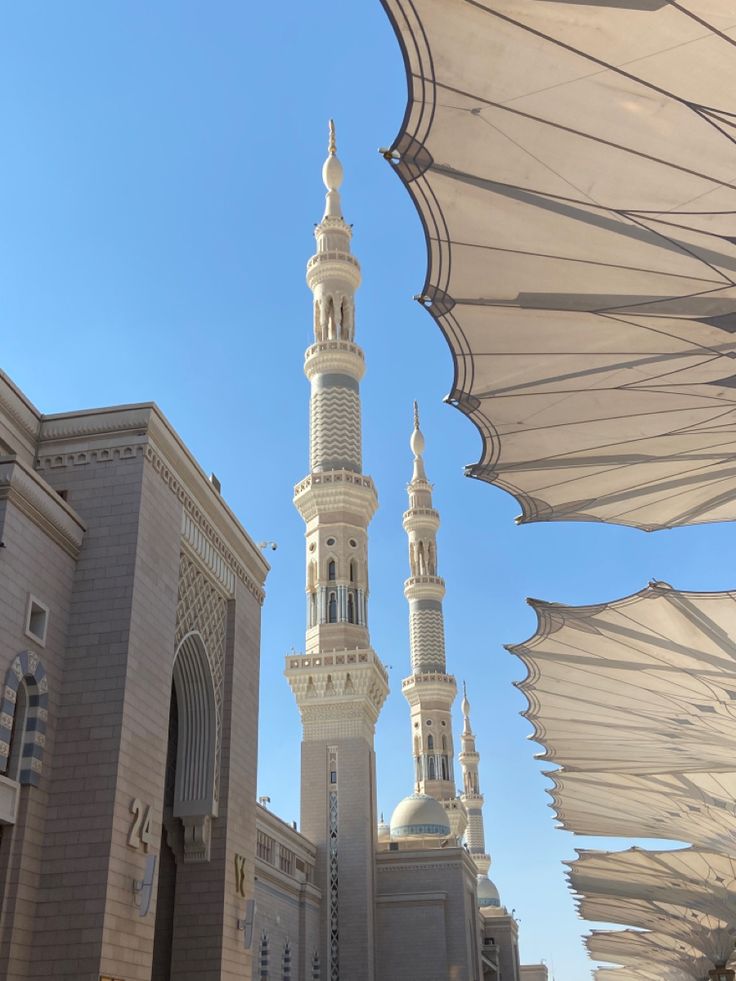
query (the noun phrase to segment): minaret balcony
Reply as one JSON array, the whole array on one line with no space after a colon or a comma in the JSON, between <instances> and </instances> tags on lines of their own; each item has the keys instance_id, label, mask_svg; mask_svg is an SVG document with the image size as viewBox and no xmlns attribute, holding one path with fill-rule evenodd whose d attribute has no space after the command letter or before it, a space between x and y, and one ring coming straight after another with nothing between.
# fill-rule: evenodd
<instances>
[{"instance_id":1,"label":"minaret balcony","mask_svg":"<svg viewBox=\"0 0 736 981\"><path fill-rule=\"evenodd\" d=\"M356 736L372 740L375 723L389 690L387 669L372 649L366 648L353 651L338 651L311 656L291 653L286 656L285 675L296 699L301 714L305 740L317 740Z\"/></svg>"},{"instance_id":2,"label":"minaret balcony","mask_svg":"<svg viewBox=\"0 0 736 981\"><path fill-rule=\"evenodd\" d=\"M318 252L308 260L306 277L309 288L313 290L321 283L327 280L346 280L353 289L357 289L361 281L360 265L355 257L348 252L329 250L322 252Z\"/></svg>"},{"instance_id":3,"label":"minaret balcony","mask_svg":"<svg viewBox=\"0 0 736 981\"><path fill-rule=\"evenodd\" d=\"M407 600L418 599L431 599L442 600L445 594L445 585L444 581L441 577L435 576L424 575L411 577L406 580L404 584L404 594Z\"/></svg>"},{"instance_id":4,"label":"minaret balcony","mask_svg":"<svg viewBox=\"0 0 736 981\"><path fill-rule=\"evenodd\" d=\"M345 512L352 512L360 519L358 523L367 525L378 507L378 499L374 484L370 477L348 470L333 470L312 473L294 487L294 503L305 521L309 521L321 514L338 511Z\"/></svg>"},{"instance_id":5,"label":"minaret balcony","mask_svg":"<svg viewBox=\"0 0 736 981\"><path fill-rule=\"evenodd\" d=\"M402 681L402 693L412 707L433 698L451 706L455 698L457 690L456 680L452 675L436 672L431 673L413 674Z\"/></svg>"},{"instance_id":6,"label":"minaret balcony","mask_svg":"<svg viewBox=\"0 0 736 981\"><path fill-rule=\"evenodd\" d=\"M438 512L433 508L428 507L424 508L417 507L411 508L404 512L402 522L404 530L407 532L418 529L427 529L433 532L437 531L440 525L440 517Z\"/></svg>"},{"instance_id":7,"label":"minaret balcony","mask_svg":"<svg viewBox=\"0 0 736 981\"><path fill-rule=\"evenodd\" d=\"M340 339L330 339L315 343L306 350L304 369L305 374L310 381L314 375L325 373L347 374L359 382L365 372L365 357L361 348L351 341Z\"/></svg>"}]
</instances>

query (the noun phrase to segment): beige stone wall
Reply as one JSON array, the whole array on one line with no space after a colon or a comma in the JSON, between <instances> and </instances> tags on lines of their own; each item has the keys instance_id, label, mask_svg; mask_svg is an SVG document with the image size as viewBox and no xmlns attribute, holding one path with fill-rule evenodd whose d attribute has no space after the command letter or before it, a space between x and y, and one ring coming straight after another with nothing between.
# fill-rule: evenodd
<instances>
[{"instance_id":1,"label":"beige stone wall","mask_svg":"<svg viewBox=\"0 0 736 981\"><path fill-rule=\"evenodd\" d=\"M0 552L0 686L4 685L6 671L20 651L31 651L39 656L47 674L49 699L49 716L45 738L43 767L38 787L21 786L16 825L4 827L0 847L0 977L13 981L25 978L34 944L37 890L42 870L42 856L52 762L55 754L56 722L61 701L63 659L74 569L74 559L10 501L0 501L0 540L6 545ZM45 647L35 642L24 633L29 592L50 607Z\"/></svg>"},{"instance_id":2,"label":"beige stone wall","mask_svg":"<svg viewBox=\"0 0 736 981\"><path fill-rule=\"evenodd\" d=\"M377 856L377 914L376 933L377 965L376 976L383 981L420 978L424 981L474 981L481 977L477 911L475 907L475 868L463 848L380 851Z\"/></svg>"},{"instance_id":3,"label":"beige stone wall","mask_svg":"<svg viewBox=\"0 0 736 981\"><path fill-rule=\"evenodd\" d=\"M319 950L320 910L321 895L314 883L314 868L316 849L301 835L265 809L258 807L255 827L270 840L268 857L256 857L255 870L255 885L256 911L253 946L254 979L259 978L261 943L265 937L270 977L276 979L282 978L284 948L288 941L291 953L291 981L312 981L313 954ZM294 855L293 870L282 870L281 849L286 849ZM327 977L321 965L323 979Z\"/></svg>"},{"instance_id":4,"label":"beige stone wall","mask_svg":"<svg viewBox=\"0 0 736 981\"><path fill-rule=\"evenodd\" d=\"M500 981L519 981L520 975L518 944L518 929L516 921L503 907L497 909L486 907L481 912L482 937L486 940L492 940L498 952L498 958Z\"/></svg>"},{"instance_id":5,"label":"beige stone wall","mask_svg":"<svg viewBox=\"0 0 736 981\"><path fill-rule=\"evenodd\" d=\"M375 759L372 747L366 739L358 737L319 741L303 741L302 747L301 792L301 823L304 834L317 846L316 883L323 896L320 931L323 977L328 978L329 953L327 944L329 907L328 837L328 746L337 746L339 909L340 975L355 981L374 978L374 929L375 901L374 842L376 822L375 785Z\"/></svg>"}]
</instances>

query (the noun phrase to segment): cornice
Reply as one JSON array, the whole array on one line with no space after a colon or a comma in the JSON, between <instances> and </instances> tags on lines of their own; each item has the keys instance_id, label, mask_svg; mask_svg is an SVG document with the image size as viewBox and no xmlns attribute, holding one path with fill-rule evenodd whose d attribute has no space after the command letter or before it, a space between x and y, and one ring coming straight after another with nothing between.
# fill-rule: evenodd
<instances>
[{"instance_id":1,"label":"cornice","mask_svg":"<svg viewBox=\"0 0 736 981\"><path fill-rule=\"evenodd\" d=\"M92 436L99 436L118 433L145 435L156 407L152 402L133 405L127 405L68 413L42 416L39 437L39 456L45 450L50 453L51 447L43 447L44 443L75 441Z\"/></svg>"},{"instance_id":2,"label":"cornice","mask_svg":"<svg viewBox=\"0 0 736 981\"><path fill-rule=\"evenodd\" d=\"M195 460L169 422L153 402L42 416L38 455L38 468L133 458L141 454L181 502L191 524L183 524L184 537L202 559L210 565L221 583L231 588L220 560L224 561L234 574L262 604L264 597L263 584L270 567L257 547ZM204 536L213 553L200 536Z\"/></svg>"},{"instance_id":3,"label":"cornice","mask_svg":"<svg viewBox=\"0 0 736 981\"><path fill-rule=\"evenodd\" d=\"M195 528L204 536L237 577L258 601L261 606L265 598L265 593L258 582L253 578L215 526L210 511L205 511L198 501L188 491L177 474L160 452L149 442L145 449L145 458L151 465L153 469L179 500L183 506L187 521L183 515L183 528L186 527L191 538L196 540L194 533ZM218 579L223 582L222 575L218 575Z\"/></svg>"},{"instance_id":4,"label":"cornice","mask_svg":"<svg viewBox=\"0 0 736 981\"><path fill-rule=\"evenodd\" d=\"M8 500L22 512L71 556L78 559L84 536L85 526L78 514L35 472L17 459L0 457L0 500Z\"/></svg>"},{"instance_id":5,"label":"cornice","mask_svg":"<svg viewBox=\"0 0 736 981\"><path fill-rule=\"evenodd\" d=\"M31 459L34 454L39 431L41 415L5 373L0 370L0 416L4 426L0 428L6 428L11 438L11 443L16 439L22 447L10 446L15 453L20 447Z\"/></svg>"}]
</instances>

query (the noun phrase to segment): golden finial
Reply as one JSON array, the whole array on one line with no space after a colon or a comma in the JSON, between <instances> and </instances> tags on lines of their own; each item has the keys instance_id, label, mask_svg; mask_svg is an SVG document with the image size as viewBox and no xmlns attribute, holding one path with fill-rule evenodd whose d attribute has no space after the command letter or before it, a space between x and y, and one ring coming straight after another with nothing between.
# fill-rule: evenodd
<instances>
[{"instance_id":1,"label":"golden finial","mask_svg":"<svg viewBox=\"0 0 736 981\"><path fill-rule=\"evenodd\" d=\"M331 118L329 121L329 136L328 151L330 155L336 155L336 143L335 126L334 122Z\"/></svg>"}]
</instances>

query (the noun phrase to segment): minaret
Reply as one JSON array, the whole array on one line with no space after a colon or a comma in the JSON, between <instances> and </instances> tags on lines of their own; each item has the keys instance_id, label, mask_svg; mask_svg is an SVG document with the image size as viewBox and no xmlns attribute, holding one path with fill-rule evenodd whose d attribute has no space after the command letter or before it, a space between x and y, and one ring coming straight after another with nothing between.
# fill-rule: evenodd
<instances>
[{"instance_id":1,"label":"minaret","mask_svg":"<svg viewBox=\"0 0 736 981\"><path fill-rule=\"evenodd\" d=\"M350 252L351 227L343 220L339 190L344 172L336 154L334 125L331 121L328 154L321 174L327 190L325 214L315 230L318 251L307 263L307 283L314 296L314 343L306 350L304 371L311 384L310 417L310 474L295 487L294 502L306 524L307 629L305 655L287 655L285 672L300 709L303 726L301 790L301 831L318 846L317 885L322 889L321 976L325 981L374 981L374 861L376 820L374 726L388 690L386 669L370 647L367 614L368 583L367 529L378 502L372 479L362 474L361 431L359 383L364 371L364 353L354 342L354 293L360 282L360 266Z\"/></svg>"},{"instance_id":2,"label":"minaret","mask_svg":"<svg viewBox=\"0 0 736 981\"><path fill-rule=\"evenodd\" d=\"M486 853L482 812L484 799L480 791L478 766L480 757L476 749L475 739L470 722L470 705L464 683L463 688L463 697L461 705L463 716L462 747L459 759L462 768L464 789L461 797L468 816L468 820L465 836L468 849L481 877L486 877L490 868L491 862L490 856Z\"/></svg>"},{"instance_id":3,"label":"minaret","mask_svg":"<svg viewBox=\"0 0 736 981\"><path fill-rule=\"evenodd\" d=\"M437 575L436 535L440 522L439 513L433 508L432 487L426 476L422 454L425 443L419 424L418 407L414 402L414 424L410 445L414 458L412 479L408 486L409 506L403 517L403 525L409 540L410 577L405 581L404 592L409 604L411 675L402 682L402 690L410 705L415 779L415 790L439 800L446 807L454 835L461 835L464 827L464 815L456 797L451 709L456 695L455 677L446 673L444 624L442 606L445 589L444 580Z\"/></svg>"}]
</instances>

